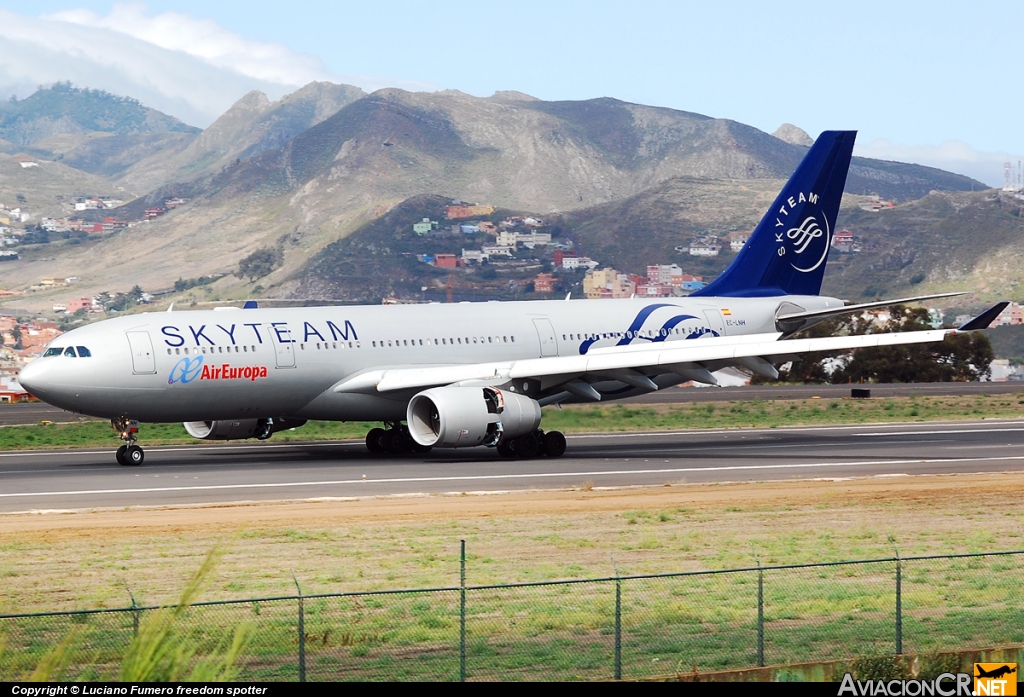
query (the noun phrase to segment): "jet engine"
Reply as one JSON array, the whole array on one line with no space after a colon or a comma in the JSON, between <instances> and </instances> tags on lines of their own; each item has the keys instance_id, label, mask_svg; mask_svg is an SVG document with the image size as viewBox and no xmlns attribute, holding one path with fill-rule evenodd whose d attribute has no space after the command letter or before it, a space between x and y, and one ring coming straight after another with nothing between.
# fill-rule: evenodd
<instances>
[{"instance_id":1,"label":"jet engine","mask_svg":"<svg viewBox=\"0 0 1024 697\"><path fill-rule=\"evenodd\" d=\"M264 440L270 438L273 433L296 428L305 424L306 420L275 418L273 419L251 419L184 422L184 426L189 435L197 439L210 440L233 440L253 438Z\"/></svg>"},{"instance_id":2,"label":"jet engine","mask_svg":"<svg viewBox=\"0 0 1024 697\"><path fill-rule=\"evenodd\" d=\"M407 411L409 432L414 441L420 445L444 448L455 448L497 444L499 440L512 438L530 433L537 429L541 420L541 407L535 400L493 387L460 387L435 388L420 392L411 399Z\"/></svg>"}]
</instances>

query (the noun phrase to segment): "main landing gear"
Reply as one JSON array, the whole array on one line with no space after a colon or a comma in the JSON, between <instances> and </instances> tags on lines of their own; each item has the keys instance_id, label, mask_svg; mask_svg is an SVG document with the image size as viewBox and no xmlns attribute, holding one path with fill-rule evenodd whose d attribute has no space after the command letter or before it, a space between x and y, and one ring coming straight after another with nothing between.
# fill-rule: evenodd
<instances>
[{"instance_id":1,"label":"main landing gear","mask_svg":"<svg viewBox=\"0 0 1024 697\"><path fill-rule=\"evenodd\" d=\"M566 449L566 440L563 434L558 431L546 432L539 430L512 439L499 442L496 448L499 454L505 458L531 459L542 455L554 458L562 456Z\"/></svg>"},{"instance_id":2,"label":"main landing gear","mask_svg":"<svg viewBox=\"0 0 1024 697\"><path fill-rule=\"evenodd\" d=\"M123 466L138 466L144 462L144 450L137 445L138 421L122 416L111 420L111 427L118 432L120 438L126 442L116 450L116 461Z\"/></svg>"},{"instance_id":3,"label":"main landing gear","mask_svg":"<svg viewBox=\"0 0 1024 697\"><path fill-rule=\"evenodd\" d=\"M365 439L367 449L373 454L399 454L411 452L420 453L430 452L431 447L418 444L414 441L409 433L408 427L398 422L385 422L385 428L375 428L370 430Z\"/></svg>"}]
</instances>

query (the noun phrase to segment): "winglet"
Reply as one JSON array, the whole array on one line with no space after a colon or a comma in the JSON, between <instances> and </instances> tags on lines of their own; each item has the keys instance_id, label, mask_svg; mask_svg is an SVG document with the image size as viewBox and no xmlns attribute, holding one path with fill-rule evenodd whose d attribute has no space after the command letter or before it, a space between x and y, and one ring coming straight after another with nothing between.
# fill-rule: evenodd
<instances>
[{"instance_id":1,"label":"winglet","mask_svg":"<svg viewBox=\"0 0 1024 697\"><path fill-rule=\"evenodd\" d=\"M961 326L957 331L970 331L988 328L993 321L998 317L1009 304L1009 301L1002 301Z\"/></svg>"},{"instance_id":2,"label":"winglet","mask_svg":"<svg viewBox=\"0 0 1024 697\"><path fill-rule=\"evenodd\" d=\"M246 300L243 306L243 309L258 309L258 302L255 300Z\"/></svg>"}]
</instances>

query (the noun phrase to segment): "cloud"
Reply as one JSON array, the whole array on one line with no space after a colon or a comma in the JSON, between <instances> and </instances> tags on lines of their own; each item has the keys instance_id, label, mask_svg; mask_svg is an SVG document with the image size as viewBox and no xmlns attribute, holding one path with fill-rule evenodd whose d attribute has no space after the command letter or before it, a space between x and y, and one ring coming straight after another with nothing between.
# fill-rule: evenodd
<instances>
[{"instance_id":1,"label":"cloud","mask_svg":"<svg viewBox=\"0 0 1024 697\"><path fill-rule=\"evenodd\" d=\"M1011 154L1006 152L988 152L976 150L966 143L954 140L945 141L938 145L916 145L912 146L893 142L885 139L878 139L861 146L857 146L854 154L865 157L913 163L934 167L972 177L992 187L1001 188L1004 184L1004 165L1007 161L1011 162L1015 179L1018 172L1018 162L1024 160L1024 156Z\"/></svg>"},{"instance_id":2,"label":"cloud","mask_svg":"<svg viewBox=\"0 0 1024 697\"><path fill-rule=\"evenodd\" d=\"M248 40L209 19L201 19L175 12L167 12L150 17L144 4L138 3L118 3L105 18L88 9L68 10L47 15L43 18L86 27L107 29L168 50L181 52L214 66L264 81L283 85L300 86L316 80L330 80L334 77L318 57L294 52L283 44L261 42Z\"/></svg>"},{"instance_id":3,"label":"cloud","mask_svg":"<svg viewBox=\"0 0 1024 697\"><path fill-rule=\"evenodd\" d=\"M198 126L206 127L246 93L256 88L274 99L314 80L357 85L369 91L389 86L415 90L434 90L435 86L400 80L331 73L317 56L297 53L284 45L250 41L213 21L173 12L149 16L145 5L120 3L106 17L84 9L70 10L35 18L0 9L0 94L29 95L24 85L37 85L69 80L78 86L95 88L139 99L142 103Z\"/></svg>"}]
</instances>

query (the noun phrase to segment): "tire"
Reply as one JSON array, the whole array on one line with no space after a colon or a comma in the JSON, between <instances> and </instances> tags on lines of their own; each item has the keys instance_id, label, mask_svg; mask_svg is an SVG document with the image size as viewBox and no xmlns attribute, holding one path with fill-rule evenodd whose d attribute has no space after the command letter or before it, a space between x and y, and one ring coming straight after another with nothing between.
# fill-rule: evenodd
<instances>
[{"instance_id":1,"label":"tire","mask_svg":"<svg viewBox=\"0 0 1024 697\"><path fill-rule=\"evenodd\" d=\"M412 440L400 431L392 429L387 431L385 436L382 440L386 452L390 454L400 454L409 450L408 441Z\"/></svg>"},{"instance_id":2,"label":"tire","mask_svg":"<svg viewBox=\"0 0 1024 697\"><path fill-rule=\"evenodd\" d=\"M499 455L504 458L511 458L515 457L515 453L513 450L509 441L502 440L496 447L496 449Z\"/></svg>"},{"instance_id":3,"label":"tire","mask_svg":"<svg viewBox=\"0 0 1024 697\"><path fill-rule=\"evenodd\" d=\"M428 453L432 450L432 446L422 445L413 441L412 450L417 453L424 454Z\"/></svg>"},{"instance_id":4,"label":"tire","mask_svg":"<svg viewBox=\"0 0 1024 697\"><path fill-rule=\"evenodd\" d=\"M130 445L126 450L124 457L125 462L130 466L139 466L143 464L145 456L142 448L136 445Z\"/></svg>"},{"instance_id":5,"label":"tire","mask_svg":"<svg viewBox=\"0 0 1024 697\"><path fill-rule=\"evenodd\" d=\"M381 454L385 452L384 442L384 438L387 432L383 429L379 428L373 428L368 433L365 440L366 446L370 453L377 454Z\"/></svg>"},{"instance_id":6,"label":"tire","mask_svg":"<svg viewBox=\"0 0 1024 697\"><path fill-rule=\"evenodd\" d=\"M544 454L549 457L560 457L565 453L566 447L566 441L565 437L561 432L555 431L550 431L543 436L542 443L542 450Z\"/></svg>"},{"instance_id":7,"label":"tire","mask_svg":"<svg viewBox=\"0 0 1024 697\"><path fill-rule=\"evenodd\" d=\"M126 466L129 464L125 458L125 453L128 447L126 444L120 446L117 450L115 455L117 463L122 466Z\"/></svg>"},{"instance_id":8,"label":"tire","mask_svg":"<svg viewBox=\"0 0 1024 697\"><path fill-rule=\"evenodd\" d=\"M512 446L515 456L524 459L531 459L539 455L541 443L535 434L530 433L514 439Z\"/></svg>"}]
</instances>

